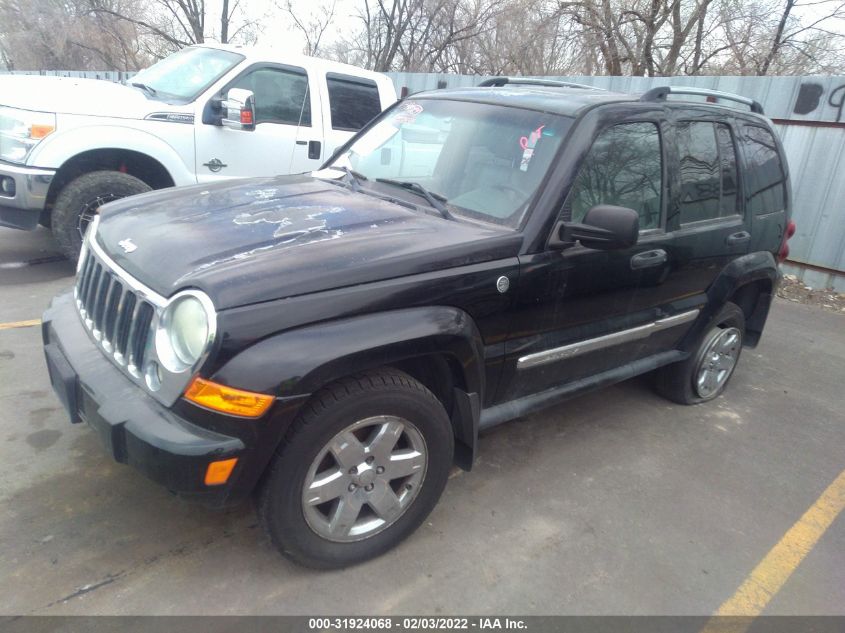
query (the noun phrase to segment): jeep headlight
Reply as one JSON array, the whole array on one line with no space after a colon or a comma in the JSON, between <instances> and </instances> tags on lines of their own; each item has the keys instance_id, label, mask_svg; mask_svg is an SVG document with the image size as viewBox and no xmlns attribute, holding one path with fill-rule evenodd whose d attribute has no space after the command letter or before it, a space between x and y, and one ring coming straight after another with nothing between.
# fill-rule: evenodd
<instances>
[{"instance_id":1,"label":"jeep headlight","mask_svg":"<svg viewBox=\"0 0 845 633\"><path fill-rule=\"evenodd\" d=\"M214 312L210 299L205 295L197 291L186 291L175 296L168 304L161 316L155 339L156 353L162 366L170 372L177 373L193 368L208 348L214 338Z\"/></svg>"},{"instance_id":2,"label":"jeep headlight","mask_svg":"<svg viewBox=\"0 0 845 633\"><path fill-rule=\"evenodd\" d=\"M17 163L24 163L36 145L44 138L56 130L56 114L30 111L0 106L0 159Z\"/></svg>"}]
</instances>

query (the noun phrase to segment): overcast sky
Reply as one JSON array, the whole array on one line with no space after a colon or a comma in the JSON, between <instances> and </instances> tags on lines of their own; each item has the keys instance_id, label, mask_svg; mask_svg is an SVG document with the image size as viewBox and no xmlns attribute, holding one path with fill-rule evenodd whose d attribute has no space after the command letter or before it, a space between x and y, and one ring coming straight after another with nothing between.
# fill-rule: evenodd
<instances>
[{"instance_id":1,"label":"overcast sky","mask_svg":"<svg viewBox=\"0 0 845 633\"><path fill-rule=\"evenodd\" d=\"M300 31L295 28L288 13L276 5L284 5L285 0L240 0L249 10L251 17L258 13L263 13L263 28L258 40L258 44L289 52L301 53L305 44L305 40ZM320 44L327 44L337 39L341 33L347 33L360 27L360 20L355 17L356 11L362 0L337 0L334 17ZM301 16L302 22L307 22L310 13L316 14L321 6L331 6L331 0L292 0L293 7ZM207 0L208 16L219 16L222 4L219 0Z\"/></svg>"}]
</instances>

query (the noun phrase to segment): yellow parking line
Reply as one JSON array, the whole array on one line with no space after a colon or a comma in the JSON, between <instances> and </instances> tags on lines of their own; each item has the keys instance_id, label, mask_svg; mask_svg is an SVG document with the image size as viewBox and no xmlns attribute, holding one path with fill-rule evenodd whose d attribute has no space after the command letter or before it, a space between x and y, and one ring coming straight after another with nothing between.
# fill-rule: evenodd
<instances>
[{"instance_id":1,"label":"yellow parking line","mask_svg":"<svg viewBox=\"0 0 845 633\"><path fill-rule=\"evenodd\" d=\"M755 568L730 599L724 602L715 615L720 616L745 616L738 619L714 617L701 632L712 633L729 631L736 632L744 631L751 625L753 617L759 615L786 582L798 566L845 507L845 471L843 471L794 525L786 533Z\"/></svg>"},{"instance_id":2,"label":"yellow parking line","mask_svg":"<svg viewBox=\"0 0 845 633\"><path fill-rule=\"evenodd\" d=\"M17 328L22 328L36 326L41 324L41 319L31 319L33 320L18 321L16 322L0 323L0 330L12 329Z\"/></svg>"}]
</instances>

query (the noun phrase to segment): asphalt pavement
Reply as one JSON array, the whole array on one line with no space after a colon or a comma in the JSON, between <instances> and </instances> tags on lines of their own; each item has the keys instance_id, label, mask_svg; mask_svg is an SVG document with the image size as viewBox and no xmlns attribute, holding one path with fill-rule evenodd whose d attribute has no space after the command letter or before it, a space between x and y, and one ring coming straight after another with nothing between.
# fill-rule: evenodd
<instances>
[{"instance_id":1,"label":"asphalt pavement","mask_svg":"<svg viewBox=\"0 0 845 633\"><path fill-rule=\"evenodd\" d=\"M709 404L683 408L653 394L645 376L495 428L483 436L476 469L453 476L437 509L409 540L380 559L342 571L316 572L295 566L274 551L248 505L220 514L181 500L106 455L90 428L71 425L49 385L36 324L50 297L72 285L73 266L62 258L46 229L28 233L0 228L0 614L590 614L709 615L727 601L845 469L845 316L777 299L759 348L745 351L727 393ZM803 560L773 563L787 580L767 599L764 614L845 614L845 516L839 515L822 532Z\"/></svg>"}]
</instances>

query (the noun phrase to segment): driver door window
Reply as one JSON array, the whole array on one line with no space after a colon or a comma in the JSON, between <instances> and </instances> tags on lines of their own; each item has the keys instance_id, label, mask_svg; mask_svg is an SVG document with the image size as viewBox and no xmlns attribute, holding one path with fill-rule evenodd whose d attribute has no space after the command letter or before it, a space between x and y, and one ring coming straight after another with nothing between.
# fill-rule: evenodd
<instances>
[{"instance_id":1,"label":"driver door window","mask_svg":"<svg viewBox=\"0 0 845 633\"><path fill-rule=\"evenodd\" d=\"M303 73L293 72L281 69L268 67L255 70L238 79L231 87L244 89L252 91L254 95L256 115L256 125L264 122L307 126L311 126L311 115L307 76Z\"/></svg>"},{"instance_id":2,"label":"driver door window","mask_svg":"<svg viewBox=\"0 0 845 633\"><path fill-rule=\"evenodd\" d=\"M631 208L638 212L640 230L660 228L662 203L662 165L660 136L656 124L647 122L636 122L620 124L607 129L598 136L582 164L564 207L564 218L576 222L581 222L589 209L600 204L613 205Z\"/></svg>"}]
</instances>

